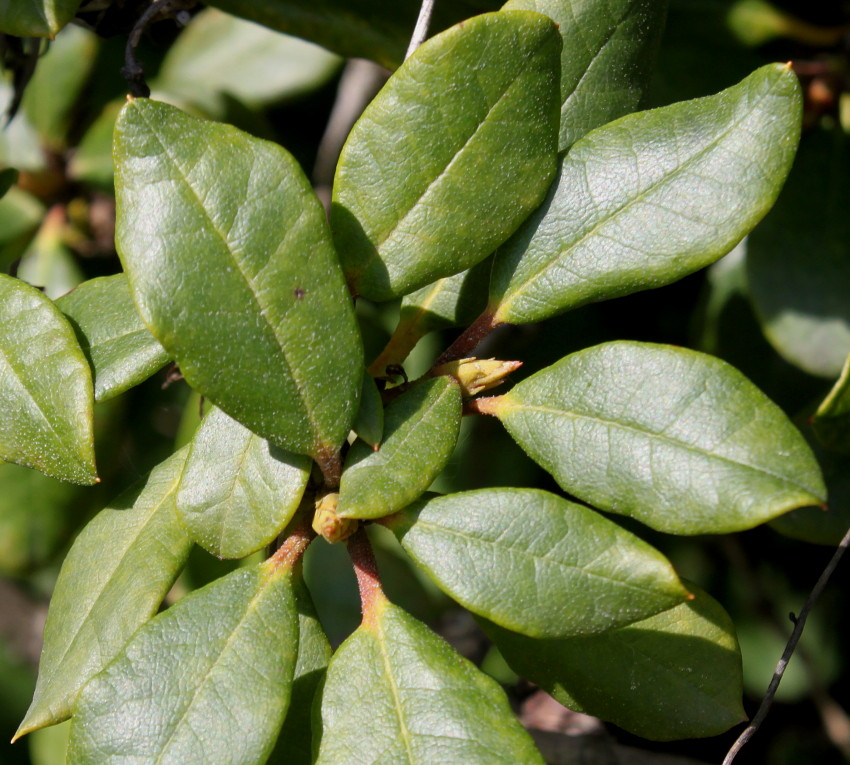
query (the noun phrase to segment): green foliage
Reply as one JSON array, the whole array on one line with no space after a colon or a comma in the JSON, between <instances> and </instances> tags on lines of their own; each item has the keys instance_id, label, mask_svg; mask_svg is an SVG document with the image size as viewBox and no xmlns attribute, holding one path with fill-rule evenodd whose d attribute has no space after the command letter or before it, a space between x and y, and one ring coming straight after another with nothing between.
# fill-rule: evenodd
<instances>
[{"instance_id":1,"label":"green foliage","mask_svg":"<svg viewBox=\"0 0 850 765\"><path fill-rule=\"evenodd\" d=\"M544 763L492 673L509 685L517 674L566 705L653 741L716 736L744 720L742 662L734 621L757 609L724 610L738 590L692 572L711 565L696 534L729 534L767 524L789 537L834 544L850 522L844 125L825 118L804 142L794 171L804 101L793 69L731 55L711 77L721 91L644 111L669 4L650 0L531 0L438 2L430 39L401 61L419 6L418 0L218 0L196 15L152 71L153 98L122 96L110 82L123 54L98 40L99 10L84 3L78 18L96 29L65 28L40 61L0 152L0 264L13 275L0 274L0 451L0 477L0 570L53 590L35 693L16 737L71 719L68 762L343 763ZM281 147L279 110L331 92L340 54L364 56L396 69L353 126L339 157L327 213L307 177L304 144ZM29 0L0 6L0 32L55 37L79 4ZM439 635L441 615L466 609L480 623L478 662L463 657ZM670 285L709 265L698 319L680 309ZM524 363L529 374L501 395L475 396L468 375L494 386ZM697 350L659 343L689 339L660 328L699 320ZM79 518L117 493L77 534L57 574L56 556ZM672 3L673 30L697 27L705 11ZM332 543L344 540L357 580L362 618L350 620L351 567ZM755 40L739 8L727 32ZM671 42L660 54L666 68L689 55ZM20 70L0 90L7 104L19 96ZM759 328L787 362L749 363L770 350ZM785 19L777 34L809 34ZM454 343L432 332L462 328ZM137 19L122 4L118 22ZM28 49L12 42L7 60ZM797 428L814 411L810 433Z\"/></svg>"}]
</instances>

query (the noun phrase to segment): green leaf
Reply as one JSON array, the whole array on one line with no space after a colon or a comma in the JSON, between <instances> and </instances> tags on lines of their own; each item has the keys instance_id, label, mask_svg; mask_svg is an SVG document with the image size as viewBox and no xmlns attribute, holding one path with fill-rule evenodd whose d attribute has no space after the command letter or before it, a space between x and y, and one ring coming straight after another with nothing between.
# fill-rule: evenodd
<instances>
[{"instance_id":1,"label":"green leaf","mask_svg":"<svg viewBox=\"0 0 850 765\"><path fill-rule=\"evenodd\" d=\"M330 218L348 281L357 293L374 300L388 300L475 265L502 243L541 201L556 170L557 72L561 40L551 20L530 11L480 15L443 33L422 45L389 80L353 127L337 167Z\"/></svg>"},{"instance_id":2,"label":"green leaf","mask_svg":"<svg viewBox=\"0 0 850 765\"><path fill-rule=\"evenodd\" d=\"M379 518L400 509L420 496L443 469L455 447L459 431L462 406L460 388L452 378L446 376L429 379L415 385L390 404L385 411L384 438L378 452L364 442L356 442L347 455L340 485L338 516L350 518Z\"/></svg>"},{"instance_id":3,"label":"green leaf","mask_svg":"<svg viewBox=\"0 0 850 765\"><path fill-rule=\"evenodd\" d=\"M0 438L0 459L34 468L52 477L81 484L96 483L92 429L93 403L91 373L71 327L53 303L38 290L13 277L0 275L0 417L4 424Z\"/></svg>"},{"instance_id":4,"label":"green leaf","mask_svg":"<svg viewBox=\"0 0 850 765\"><path fill-rule=\"evenodd\" d=\"M69 178L91 184L111 193L113 191L114 175L112 152L113 135L115 122L124 102L124 100L109 102L85 133L68 161L67 169Z\"/></svg>"},{"instance_id":5,"label":"green leaf","mask_svg":"<svg viewBox=\"0 0 850 765\"><path fill-rule=\"evenodd\" d=\"M226 558L242 558L270 543L289 522L299 505L310 473L311 461L306 457L285 452L253 433L218 409L214 409L206 415L192 442L179 484L176 503L178 513L188 532L195 542L216 556Z\"/></svg>"},{"instance_id":6,"label":"green leaf","mask_svg":"<svg viewBox=\"0 0 850 765\"><path fill-rule=\"evenodd\" d=\"M786 536L811 543L835 546L839 544L850 526L850 455L829 450L812 437L810 441L810 445L820 465L826 485L829 502L828 506L798 508L771 521L770 525L773 529Z\"/></svg>"},{"instance_id":7,"label":"green leaf","mask_svg":"<svg viewBox=\"0 0 850 765\"><path fill-rule=\"evenodd\" d=\"M72 124L72 112L91 73L98 51L98 37L91 31L72 25L64 28L51 44L45 55L40 58L32 78L26 88L21 108L45 145L57 152L66 148L68 131Z\"/></svg>"},{"instance_id":8,"label":"green leaf","mask_svg":"<svg viewBox=\"0 0 850 765\"><path fill-rule=\"evenodd\" d=\"M47 213L38 232L20 259L16 274L18 278L38 288L53 301L78 285L85 278L71 251L64 242L68 227L65 210L57 205Z\"/></svg>"},{"instance_id":9,"label":"green leaf","mask_svg":"<svg viewBox=\"0 0 850 765\"><path fill-rule=\"evenodd\" d=\"M78 487L48 477L36 471L13 464L1 464L0 469L0 573L7 575L21 575L47 564L63 545L77 518L75 511L80 498Z\"/></svg>"},{"instance_id":10,"label":"green leaf","mask_svg":"<svg viewBox=\"0 0 850 765\"><path fill-rule=\"evenodd\" d=\"M287 450L314 456L336 451L346 439L356 412L361 386L362 350L351 301L335 256L323 208L294 159L279 146L251 137L231 127L193 118L172 107L142 98L125 105L116 125L115 146L117 207L117 245L139 312L151 331L177 362L190 384L240 423Z\"/></svg>"},{"instance_id":11,"label":"green leaf","mask_svg":"<svg viewBox=\"0 0 850 765\"><path fill-rule=\"evenodd\" d=\"M137 629L153 616L186 560L191 543L176 516L174 499L186 452L182 450L153 470L150 475L103 510L86 527L74 543L63 564L51 602L46 624L38 681L32 704L16 735L20 736L38 728L67 719L80 688L114 658Z\"/></svg>"},{"instance_id":12,"label":"green leaf","mask_svg":"<svg viewBox=\"0 0 850 765\"><path fill-rule=\"evenodd\" d=\"M627 116L596 130L577 142L563 160L559 176L543 204L497 253L491 281L490 306L497 323L525 323L544 319L581 305L669 284L721 258L760 221L776 198L793 160L800 128L801 98L797 76L786 66L768 65L718 95Z\"/></svg>"},{"instance_id":13,"label":"green leaf","mask_svg":"<svg viewBox=\"0 0 850 765\"><path fill-rule=\"evenodd\" d=\"M340 66L340 59L322 48L294 37L281 34L214 9L207 9L196 15L166 55L153 88L185 100L212 115L225 116L227 97L235 98L250 108L259 108L269 103L299 96L325 84Z\"/></svg>"},{"instance_id":14,"label":"green leaf","mask_svg":"<svg viewBox=\"0 0 850 765\"><path fill-rule=\"evenodd\" d=\"M543 762L533 743L514 717L502 690L424 625L386 601L370 623L364 623L340 646L331 661L321 699L321 742L316 765L337 765L344 762L431 765L437 763L536 765Z\"/></svg>"},{"instance_id":15,"label":"green leaf","mask_svg":"<svg viewBox=\"0 0 850 765\"><path fill-rule=\"evenodd\" d=\"M850 355L845 362L840 376L827 397L819 406L813 418L813 427L818 438L828 449L850 455Z\"/></svg>"},{"instance_id":16,"label":"green leaf","mask_svg":"<svg viewBox=\"0 0 850 765\"><path fill-rule=\"evenodd\" d=\"M268 760L270 765L309 765L313 762L311 738L311 714L314 697L323 679L332 654L331 645L320 623L311 598L302 578L298 576L294 580L295 601L298 614L298 628L299 632L298 653L295 667L290 706L275 748Z\"/></svg>"},{"instance_id":17,"label":"green leaf","mask_svg":"<svg viewBox=\"0 0 850 765\"><path fill-rule=\"evenodd\" d=\"M732 620L719 604L698 588L692 587L696 599L645 620L601 635L553 640L534 640L485 622L484 627L510 665L519 674L537 684L570 709L602 718L646 739L665 740L714 736L747 718L741 705L742 687L741 658Z\"/></svg>"},{"instance_id":18,"label":"green leaf","mask_svg":"<svg viewBox=\"0 0 850 765\"><path fill-rule=\"evenodd\" d=\"M412 558L444 592L475 613L528 636L550 638L592 634L616 628L671 608L688 596L670 564L656 549L592 510L536 489L483 489L424 500L389 519L387 523Z\"/></svg>"},{"instance_id":19,"label":"green leaf","mask_svg":"<svg viewBox=\"0 0 850 765\"><path fill-rule=\"evenodd\" d=\"M353 429L358 436L373 449L377 450L382 440L384 427L384 412L382 398L372 375L364 374L360 403L357 416L353 425Z\"/></svg>"},{"instance_id":20,"label":"green leaf","mask_svg":"<svg viewBox=\"0 0 850 765\"><path fill-rule=\"evenodd\" d=\"M840 126L830 131L822 130L807 134L803 139L789 180L773 211L747 241L747 279L751 301L767 338L780 355L793 364L812 374L830 377L838 376L850 348L850 224L845 213L850 205L850 143Z\"/></svg>"},{"instance_id":21,"label":"green leaf","mask_svg":"<svg viewBox=\"0 0 850 765\"><path fill-rule=\"evenodd\" d=\"M559 151L564 151L591 130L634 111L642 101L647 90L667 10L667 0L522 0L508 0L502 10L528 10L542 13L555 20L564 41L561 57L561 94Z\"/></svg>"},{"instance_id":22,"label":"green leaf","mask_svg":"<svg viewBox=\"0 0 850 765\"><path fill-rule=\"evenodd\" d=\"M142 627L109 666L86 685L75 704L68 758L73 762L103 762L120 753L121 759L150 762L263 763L270 752L288 707L298 644L297 618L289 568L268 563L238 570L189 595Z\"/></svg>"},{"instance_id":23,"label":"green leaf","mask_svg":"<svg viewBox=\"0 0 850 765\"><path fill-rule=\"evenodd\" d=\"M389 4L381 0L214 0L208 4L279 31L308 39L347 57L359 57L371 59L389 68L395 68L402 60L417 18L420 0L397 0ZM436 3L431 28L432 33L481 12L496 10L501 0L453 0L452 3Z\"/></svg>"},{"instance_id":24,"label":"green leaf","mask_svg":"<svg viewBox=\"0 0 850 765\"><path fill-rule=\"evenodd\" d=\"M0 33L22 37L53 37L74 17L81 0L0 0Z\"/></svg>"},{"instance_id":25,"label":"green leaf","mask_svg":"<svg viewBox=\"0 0 850 765\"><path fill-rule=\"evenodd\" d=\"M823 503L825 490L818 465L801 434L778 408L733 367L711 356L675 347L632 342L613 342L575 353L518 384L505 396L493 399L493 411L524 450L553 476L566 491L603 510L628 515L656 529L677 534L727 533L752 527L799 506Z\"/></svg>"},{"instance_id":26,"label":"green leaf","mask_svg":"<svg viewBox=\"0 0 850 765\"><path fill-rule=\"evenodd\" d=\"M89 280L58 300L57 305L74 327L80 344L90 363L94 374L94 391L96 400L103 401L114 397L147 379L168 361L168 355L141 320L133 303L126 276L122 274Z\"/></svg>"}]
</instances>

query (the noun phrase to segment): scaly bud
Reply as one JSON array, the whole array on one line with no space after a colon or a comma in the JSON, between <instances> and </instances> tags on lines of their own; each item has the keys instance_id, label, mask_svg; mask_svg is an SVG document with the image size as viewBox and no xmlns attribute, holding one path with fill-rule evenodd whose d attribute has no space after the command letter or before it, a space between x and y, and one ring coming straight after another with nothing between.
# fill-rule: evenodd
<instances>
[{"instance_id":1,"label":"scaly bud","mask_svg":"<svg viewBox=\"0 0 850 765\"><path fill-rule=\"evenodd\" d=\"M506 376L521 366L522 361L504 361L493 359L466 358L446 363L436 367L431 372L431 376L449 375L455 378L460 385L463 397L468 398L501 384Z\"/></svg>"},{"instance_id":2,"label":"scaly bud","mask_svg":"<svg viewBox=\"0 0 850 765\"><path fill-rule=\"evenodd\" d=\"M345 540L357 530L359 522L355 519L342 518L337 515L336 510L339 499L339 493L334 492L323 495L315 504L315 512L312 524L314 531L328 542L332 544Z\"/></svg>"}]
</instances>

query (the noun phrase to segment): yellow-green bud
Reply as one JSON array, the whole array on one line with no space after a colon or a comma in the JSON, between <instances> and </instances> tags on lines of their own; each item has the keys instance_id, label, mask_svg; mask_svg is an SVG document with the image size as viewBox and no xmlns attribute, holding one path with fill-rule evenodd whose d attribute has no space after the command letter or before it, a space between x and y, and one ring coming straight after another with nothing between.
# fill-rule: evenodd
<instances>
[{"instance_id":1,"label":"yellow-green bud","mask_svg":"<svg viewBox=\"0 0 850 765\"><path fill-rule=\"evenodd\" d=\"M356 519L340 518L336 512L340 495L334 492L326 494L316 501L315 510L312 526L316 533L332 544L345 540L356 531L359 523Z\"/></svg>"},{"instance_id":2,"label":"yellow-green bud","mask_svg":"<svg viewBox=\"0 0 850 765\"><path fill-rule=\"evenodd\" d=\"M506 376L521 366L523 362L517 361L505 361L493 359L486 359L468 358L449 362L434 368L431 372L432 376L449 375L455 378L460 385L463 397L468 398L501 384Z\"/></svg>"}]
</instances>

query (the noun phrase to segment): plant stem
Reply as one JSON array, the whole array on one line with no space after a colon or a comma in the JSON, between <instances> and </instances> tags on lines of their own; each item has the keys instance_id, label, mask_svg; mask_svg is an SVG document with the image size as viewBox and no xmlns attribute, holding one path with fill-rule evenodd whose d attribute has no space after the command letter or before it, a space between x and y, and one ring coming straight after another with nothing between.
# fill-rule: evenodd
<instances>
[{"instance_id":1,"label":"plant stem","mask_svg":"<svg viewBox=\"0 0 850 765\"><path fill-rule=\"evenodd\" d=\"M383 591L373 551L364 527L361 526L356 533L347 540L347 548L355 571L360 596L363 624L367 626L374 625L387 600Z\"/></svg>"},{"instance_id":2,"label":"plant stem","mask_svg":"<svg viewBox=\"0 0 850 765\"><path fill-rule=\"evenodd\" d=\"M425 39L429 28L435 0L423 0L421 5L419 14L405 57L406 60Z\"/></svg>"},{"instance_id":3,"label":"plant stem","mask_svg":"<svg viewBox=\"0 0 850 765\"><path fill-rule=\"evenodd\" d=\"M494 329L500 325L491 311L487 309L438 357L433 366L437 366L469 356L481 341Z\"/></svg>"},{"instance_id":4,"label":"plant stem","mask_svg":"<svg viewBox=\"0 0 850 765\"><path fill-rule=\"evenodd\" d=\"M312 541L316 536L308 521L295 528L280 547L271 558L270 561L275 568L283 566L291 569L296 564Z\"/></svg>"},{"instance_id":5,"label":"plant stem","mask_svg":"<svg viewBox=\"0 0 850 765\"><path fill-rule=\"evenodd\" d=\"M752 737L765 719L771 706L780 682L790 659L801 637L809 613L828 582L850 542L850 529L848 529L829 562L823 571L809 595L796 621L795 626L777 665L770 683L754 718L731 747L723 761L722 765L730 765L743 747Z\"/></svg>"},{"instance_id":6,"label":"plant stem","mask_svg":"<svg viewBox=\"0 0 850 765\"><path fill-rule=\"evenodd\" d=\"M335 491L339 488L342 466L341 454L339 450L323 450L313 456L322 473L324 481L325 487L328 491Z\"/></svg>"}]
</instances>

